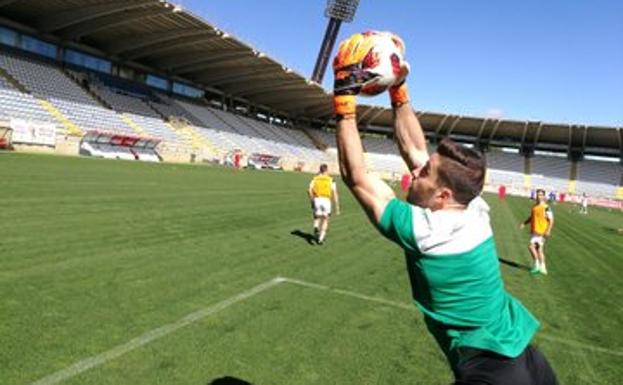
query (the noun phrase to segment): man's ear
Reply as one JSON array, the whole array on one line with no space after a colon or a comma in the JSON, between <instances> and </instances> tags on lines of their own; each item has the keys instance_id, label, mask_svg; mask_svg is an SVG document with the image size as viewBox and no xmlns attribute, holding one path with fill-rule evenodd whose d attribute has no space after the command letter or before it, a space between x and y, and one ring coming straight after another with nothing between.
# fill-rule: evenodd
<instances>
[{"instance_id":1,"label":"man's ear","mask_svg":"<svg viewBox=\"0 0 623 385\"><path fill-rule=\"evenodd\" d=\"M443 201L445 203L453 201L454 197L454 195L452 190L446 187L442 187L438 192L437 194L439 199Z\"/></svg>"}]
</instances>

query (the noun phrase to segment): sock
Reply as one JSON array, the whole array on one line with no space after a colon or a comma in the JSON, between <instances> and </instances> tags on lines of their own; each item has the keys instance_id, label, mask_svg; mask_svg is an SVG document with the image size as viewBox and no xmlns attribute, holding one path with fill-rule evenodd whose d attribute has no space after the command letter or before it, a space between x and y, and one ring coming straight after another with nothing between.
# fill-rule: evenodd
<instances>
[{"instance_id":1,"label":"sock","mask_svg":"<svg viewBox=\"0 0 623 385\"><path fill-rule=\"evenodd\" d=\"M318 242L323 242L326 235L326 232L321 232L318 240L320 241Z\"/></svg>"}]
</instances>

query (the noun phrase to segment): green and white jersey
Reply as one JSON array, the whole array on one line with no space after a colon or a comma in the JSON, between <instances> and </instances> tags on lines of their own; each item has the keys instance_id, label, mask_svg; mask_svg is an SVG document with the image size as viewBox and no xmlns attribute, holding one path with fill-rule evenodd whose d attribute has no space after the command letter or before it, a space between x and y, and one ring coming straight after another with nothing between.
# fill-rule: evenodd
<instances>
[{"instance_id":1,"label":"green and white jersey","mask_svg":"<svg viewBox=\"0 0 623 385\"><path fill-rule=\"evenodd\" d=\"M509 357L518 357L527 346L539 327L539 323L525 307L505 290L501 275L489 217L489 207L482 198L477 197L463 210L443 210L433 211L412 205L397 199L392 200L385 209L379 227L381 233L405 249L407 267L415 303L424 314L427 325L453 367L459 363L458 348L467 347L487 350Z\"/></svg>"}]
</instances>

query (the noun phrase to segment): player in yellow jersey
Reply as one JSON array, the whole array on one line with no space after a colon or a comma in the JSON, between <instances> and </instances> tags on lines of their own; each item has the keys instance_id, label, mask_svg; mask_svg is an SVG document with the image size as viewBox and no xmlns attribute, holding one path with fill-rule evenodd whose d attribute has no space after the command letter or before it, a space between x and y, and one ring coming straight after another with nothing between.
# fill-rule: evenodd
<instances>
[{"instance_id":1,"label":"player in yellow jersey","mask_svg":"<svg viewBox=\"0 0 623 385\"><path fill-rule=\"evenodd\" d=\"M309 185L308 192L312 207L314 220L313 223L316 240L318 244L323 244L327 231L329 223L329 218L331 214L331 203L332 199L336 208L336 214L340 214L339 200L336 185L332 178L328 173L328 166L325 164L321 164L319 172L312 180Z\"/></svg>"},{"instance_id":2,"label":"player in yellow jersey","mask_svg":"<svg viewBox=\"0 0 623 385\"><path fill-rule=\"evenodd\" d=\"M536 192L536 204L532 207L530 217L519 226L523 229L525 225L531 224L531 237L529 247L530 252L534 261L534 265L530 272L536 274L541 273L547 275L544 250L545 239L549 237L554 224L554 218L552 210L546 202L545 191L539 188Z\"/></svg>"}]
</instances>

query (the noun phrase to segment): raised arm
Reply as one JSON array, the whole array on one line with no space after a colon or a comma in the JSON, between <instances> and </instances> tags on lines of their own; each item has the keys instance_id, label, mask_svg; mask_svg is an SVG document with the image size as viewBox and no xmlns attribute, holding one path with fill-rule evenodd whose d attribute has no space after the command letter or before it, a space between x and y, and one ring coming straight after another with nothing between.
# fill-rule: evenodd
<instances>
[{"instance_id":1,"label":"raised arm","mask_svg":"<svg viewBox=\"0 0 623 385\"><path fill-rule=\"evenodd\" d=\"M369 174L367 172L363 155L363 148L356 124L355 115L353 115L340 119L337 126L337 141L340 170L343 180L366 212L371 221L375 224L379 223L386 205L390 201L395 197L393 190L384 182L379 178Z\"/></svg>"},{"instance_id":2,"label":"raised arm","mask_svg":"<svg viewBox=\"0 0 623 385\"><path fill-rule=\"evenodd\" d=\"M334 75L334 96L333 100L337 123L337 137L338 157L340 169L343 180L364 209L372 222L377 225L379 224L385 207L395 196L393 190L379 178L367 173L363 155L363 149L356 122L356 97L360 92L363 85L372 81L378 75L363 69L361 63L371 47L372 41L361 34L355 34L341 43L333 63Z\"/></svg>"},{"instance_id":3,"label":"raised arm","mask_svg":"<svg viewBox=\"0 0 623 385\"><path fill-rule=\"evenodd\" d=\"M390 89L390 97L392 104L394 116L394 132L400 153L411 172L424 166L428 160L429 155L427 150L425 137L419 121L413 109L410 104L406 83ZM409 66L405 66L405 77Z\"/></svg>"},{"instance_id":4,"label":"raised arm","mask_svg":"<svg viewBox=\"0 0 623 385\"><path fill-rule=\"evenodd\" d=\"M379 178L367 173L363 155L363 149L356 124L355 115L343 118L339 121L337 127L337 135L338 155L341 175L344 181L365 211L370 219L375 225L379 223L386 205L390 201L395 197L393 190L383 181Z\"/></svg>"}]
</instances>

